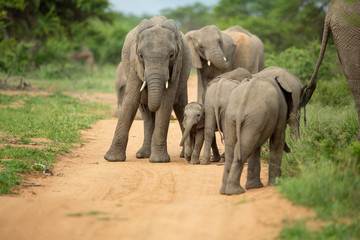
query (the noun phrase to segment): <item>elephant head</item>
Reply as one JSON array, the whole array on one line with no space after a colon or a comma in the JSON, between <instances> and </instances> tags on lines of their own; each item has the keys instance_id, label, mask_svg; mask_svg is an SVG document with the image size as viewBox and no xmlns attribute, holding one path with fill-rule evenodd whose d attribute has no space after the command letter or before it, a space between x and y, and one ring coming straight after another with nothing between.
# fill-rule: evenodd
<instances>
[{"instance_id":1,"label":"elephant head","mask_svg":"<svg viewBox=\"0 0 360 240\"><path fill-rule=\"evenodd\" d=\"M212 64L219 69L224 70L228 70L231 66L231 59L236 47L230 36L222 32L215 26L211 25L212 26L206 26L198 30L191 31L186 34L186 39L188 43L192 57L192 61L193 67L198 69L202 68L201 58L209 66Z\"/></svg>"},{"instance_id":2,"label":"elephant head","mask_svg":"<svg viewBox=\"0 0 360 240\"><path fill-rule=\"evenodd\" d=\"M189 135L192 130L195 131L198 129L200 129L204 128L204 124L205 118L204 120L205 114L205 110L202 104L201 104L197 102L191 102L185 107L184 114L184 119L182 123L185 130L184 131L183 136L181 140L180 146L183 146L185 140Z\"/></svg>"},{"instance_id":3,"label":"elephant head","mask_svg":"<svg viewBox=\"0 0 360 240\"><path fill-rule=\"evenodd\" d=\"M133 42L131 49L131 60L133 68L135 68L138 78L144 82L140 90L141 92L146 86L148 95L148 107L150 111L155 112L160 108L164 92L173 85L176 89L178 76L180 72L182 61L182 46L181 42L182 37L181 33L173 20L167 20L160 24L156 24L157 22L156 18L162 18L160 17L155 17L151 20L144 20L138 25L137 34Z\"/></svg>"}]
</instances>

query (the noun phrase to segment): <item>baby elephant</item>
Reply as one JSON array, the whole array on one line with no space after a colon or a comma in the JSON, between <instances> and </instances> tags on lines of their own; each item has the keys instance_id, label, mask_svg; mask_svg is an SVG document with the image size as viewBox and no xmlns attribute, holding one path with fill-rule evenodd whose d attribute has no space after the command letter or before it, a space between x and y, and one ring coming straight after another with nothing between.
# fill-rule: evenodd
<instances>
[{"instance_id":1,"label":"baby elephant","mask_svg":"<svg viewBox=\"0 0 360 240\"><path fill-rule=\"evenodd\" d=\"M200 164L199 158L200 152L203 144L204 138L204 121L205 111L203 105L197 102L192 102L187 104L184 111L184 119L182 123L184 128L184 133L181 140L180 146L184 146L184 153L186 160L192 164Z\"/></svg>"},{"instance_id":2,"label":"baby elephant","mask_svg":"<svg viewBox=\"0 0 360 240\"><path fill-rule=\"evenodd\" d=\"M269 173L268 185L275 184L276 177L281 176L281 164L283 151L285 143L285 132L287 120L293 108L292 92L286 81L281 80L276 77L255 77L248 81L242 81L231 93L226 111L224 132L225 136L225 163L221 189L219 193L228 195L245 193L245 191L240 185L240 179L243 168L245 162L248 161L248 169L246 189L264 187L260 180L260 147L270 138L270 150Z\"/></svg>"}]
</instances>

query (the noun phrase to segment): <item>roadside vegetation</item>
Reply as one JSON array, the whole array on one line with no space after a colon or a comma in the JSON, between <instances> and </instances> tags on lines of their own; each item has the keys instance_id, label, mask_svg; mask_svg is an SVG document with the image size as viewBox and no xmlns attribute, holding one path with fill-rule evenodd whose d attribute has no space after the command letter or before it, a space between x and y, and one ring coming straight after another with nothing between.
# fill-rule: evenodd
<instances>
[{"instance_id":1,"label":"roadside vegetation","mask_svg":"<svg viewBox=\"0 0 360 240\"><path fill-rule=\"evenodd\" d=\"M0 35L0 89L26 89L22 92L0 91L0 194L16 193L16 187L26 175L52 168L59 153L68 152L82 142L80 130L90 128L94 122L107 116L108 106L81 101L67 93L114 92L115 69L121 58L121 50L126 34L143 19L151 16L134 16L112 11L107 0L85 1L81 2L70 0L67 6L58 1L0 1L0 28L4 34ZM282 168L283 175L279 182L279 192L295 203L313 208L321 224L314 229L312 218L288 223L279 235L279 239L360 239L360 145L357 140L358 122L353 99L341 70L332 40L331 39L319 72L317 88L306 109L307 124L301 123L301 140L287 139L292 152L284 154ZM259 36L265 44L266 66L281 66L296 75L305 85L311 77L320 49L323 21L329 0L300 1L278 0L240 0L220 0L214 7L196 3L173 9L165 9L160 13L175 20L184 33L213 23L223 30L232 25L240 25ZM84 60L70 58L72 54L81 51L84 45L94 54L95 66L84 66Z\"/></svg>"}]
</instances>

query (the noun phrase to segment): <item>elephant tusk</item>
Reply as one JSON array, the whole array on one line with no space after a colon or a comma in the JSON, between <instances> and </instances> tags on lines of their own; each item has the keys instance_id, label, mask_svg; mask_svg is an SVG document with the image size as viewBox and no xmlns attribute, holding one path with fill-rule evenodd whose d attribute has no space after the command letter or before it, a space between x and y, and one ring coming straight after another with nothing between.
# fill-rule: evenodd
<instances>
[{"instance_id":1,"label":"elephant tusk","mask_svg":"<svg viewBox=\"0 0 360 240\"><path fill-rule=\"evenodd\" d=\"M144 81L142 86L140 90L140 92L142 92L146 85L146 81Z\"/></svg>"},{"instance_id":2,"label":"elephant tusk","mask_svg":"<svg viewBox=\"0 0 360 240\"><path fill-rule=\"evenodd\" d=\"M209 59L207 63L209 67L211 64L210 60Z\"/></svg>"},{"instance_id":3,"label":"elephant tusk","mask_svg":"<svg viewBox=\"0 0 360 240\"><path fill-rule=\"evenodd\" d=\"M225 62L227 61L226 57L224 56L223 58Z\"/></svg>"},{"instance_id":4,"label":"elephant tusk","mask_svg":"<svg viewBox=\"0 0 360 240\"><path fill-rule=\"evenodd\" d=\"M165 85L166 89L168 89L169 82L167 80Z\"/></svg>"}]
</instances>

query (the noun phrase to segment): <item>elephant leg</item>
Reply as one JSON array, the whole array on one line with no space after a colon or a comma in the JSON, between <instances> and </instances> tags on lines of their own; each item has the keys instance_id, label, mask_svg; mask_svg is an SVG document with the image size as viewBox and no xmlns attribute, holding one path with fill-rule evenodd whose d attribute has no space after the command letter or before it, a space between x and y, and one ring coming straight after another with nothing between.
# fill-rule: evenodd
<instances>
[{"instance_id":1,"label":"elephant leg","mask_svg":"<svg viewBox=\"0 0 360 240\"><path fill-rule=\"evenodd\" d=\"M191 132L188 137L186 139L184 143L184 156L187 161L190 162L193 150L193 146L194 144L192 140L193 140L191 134Z\"/></svg>"},{"instance_id":2,"label":"elephant leg","mask_svg":"<svg viewBox=\"0 0 360 240\"><path fill-rule=\"evenodd\" d=\"M160 108L156 111L155 116L155 125L151 143L151 154L149 160L151 162L170 162L170 157L167 151L167 136L171 114L175 97L175 89L168 88L165 92Z\"/></svg>"},{"instance_id":3,"label":"elephant leg","mask_svg":"<svg viewBox=\"0 0 360 240\"><path fill-rule=\"evenodd\" d=\"M141 86L141 81L130 81L127 85L123 102L115 132L112 143L110 148L104 156L105 159L109 161L126 161L126 155L125 153L128 141L128 137L129 131L135 117L137 109L138 109L140 100L140 92L139 90Z\"/></svg>"},{"instance_id":4,"label":"elephant leg","mask_svg":"<svg viewBox=\"0 0 360 240\"><path fill-rule=\"evenodd\" d=\"M264 186L263 185L260 180L260 171L261 167L260 162L260 151L261 147L258 147L248 160L248 161L247 182L245 188L246 186L246 189L256 188L260 188Z\"/></svg>"},{"instance_id":5,"label":"elephant leg","mask_svg":"<svg viewBox=\"0 0 360 240\"><path fill-rule=\"evenodd\" d=\"M198 85L198 95L197 102L201 103L199 104L204 104L205 88L204 84L203 81L204 83L204 78L206 77L202 76L201 69L197 69Z\"/></svg>"},{"instance_id":6,"label":"elephant leg","mask_svg":"<svg viewBox=\"0 0 360 240\"><path fill-rule=\"evenodd\" d=\"M226 128L225 130L226 134L225 145L225 159L223 175L222 180L222 185L220 191L221 194L225 194L225 190L227 186L228 179L231 167L233 162L234 156L234 149L236 141L235 125L233 122L232 124L228 123Z\"/></svg>"},{"instance_id":7,"label":"elephant leg","mask_svg":"<svg viewBox=\"0 0 360 240\"><path fill-rule=\"evenodd\" d=\"M240 153L239 148L239 144L236 144L234 150L234 157L232 162L231 167L227 181L226 189L225 190L225 194L230 195L236 194L240 194L245 192L244 188L241 187L240 183L240 179L245 161L247 160L242 158L241 158L239 154Z\"/></svg>"},{"instance_id":8,"label":"elephant leg","mask_svg":"<svg viewBox=\"0 0 360 240\"><path fill-rule=\"evenodd\" d=\"M213 160L211 161L215 162L219 162L221 158L217 145L216 140L216 135L214 134L212 143L211 148L212 146L213 156Z\"/></svg>"},{"instance_id":9,"label":"elephant leg","mask_svg":"<svg viewBox=\"0 0 360 240\"><path fill-rule=\"evenodd\" d=\"M148 107L146 105L142 105L139 109L140 109L143 118L144 126L144 139L142 147L140 148L136 154L137 159L138 158L149 158L151 154L151 142L152 136L154 129L155 118L155 114L149 111Z\"/></svg>"},{"instance_id":10,"label":"elephant leg","mask_svg":"<svg viewBox=\"0 0 360 240\"><path fill-rule=\"evenodd\" d=\"M199 158L200 154L204 141L204 129L199 129L196 133L194 145L193 151L191 156L191 160L190 163L195 164L199 164L200 162Z\"/></svg>"},{"instance_id":11,"label":"elephant leg","mask_svg":"<svg viewBox=\"0 0 360 240\"><path fill-rule=\"evenodd\" d=\"M276 185L276 178L281 176L281 166L283 151L285 143L285 130L280 130L271 136L270 141L270 153L269 170L269 174L268 185Z\"/></svg>"},{"instance_id":12,"label":"elephant leg","mask_svg":"<svg viewBox=\"0 0 360 240\"><path fill-rule=\"evenodd\" d=\"M205 118L204 137L204 145L203 156L201 162L201 164L210 164L211 152L211 148L213 145L214 136L215 130L216 121L215 120L214 113L213 111L208 109L208 110L205 111Z\"/></svg>"},{"instance_id":13,"label":"elephant leg","mask_svg":"<svg viewBox=\"0 0 360 240\"><path fill-rule=\"evenodd\" d=\"M176 116L178 120L179 125L183 135L184 132L184 128L181 123L183 122L184 116L184 110L186 106L188 103L188 98L187 89L186 87L183 93L182 93L178 99L176 104L174 104L173 108ZM182 150L180 154L180 158L184 158L184 148L182 148Z\"/></svg>"}]
</instances>

